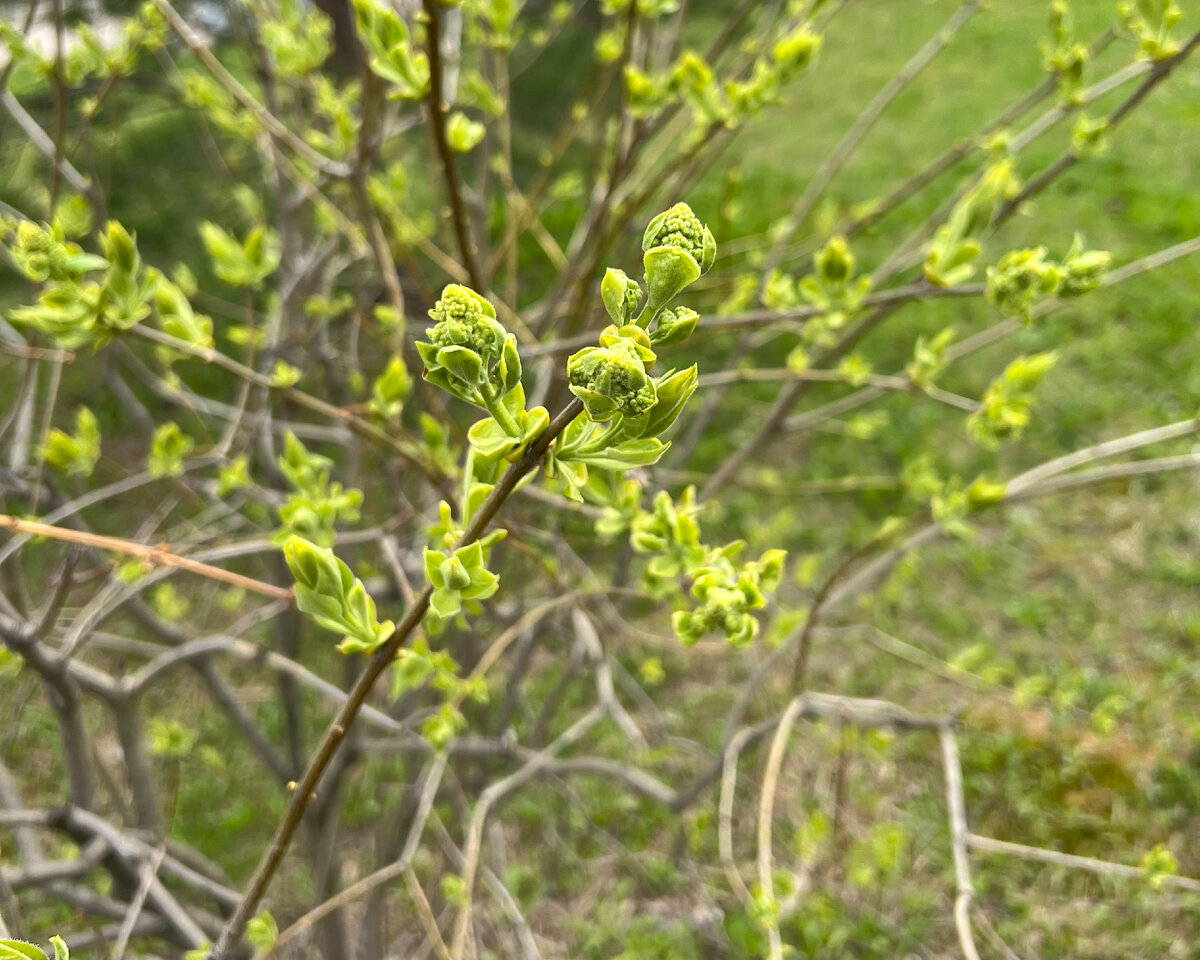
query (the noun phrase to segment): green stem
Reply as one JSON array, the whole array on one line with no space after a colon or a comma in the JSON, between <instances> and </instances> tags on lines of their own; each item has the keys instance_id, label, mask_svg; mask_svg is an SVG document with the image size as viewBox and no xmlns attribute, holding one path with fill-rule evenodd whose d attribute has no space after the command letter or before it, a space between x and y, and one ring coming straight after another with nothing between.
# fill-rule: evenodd
<instances>
[{"instance_id":1,"label":"green stem","mask_svg":"<svg viewBox=\"0 0 1200 960\"><path fill-rule=\"evenodd\" d=\"M507 434L513 438L520 439L524 438L524 432L520 425L498 397L494 388L489 384L485 384L480 390L486 409Z\"/></svg>"},{"instance_id":2,"label":"green stem","mask_svg":"<svg viewBox=\"0 0 1200 960\"><path fill-rule=\"evenodd\" d=\"M577 447L575 452L582 454L595 453L600 452L620 441L619 431L624 417L620 414L615 414L612 420L608 422L605 429L588 441Z\"/></svg>"}]
</instances>

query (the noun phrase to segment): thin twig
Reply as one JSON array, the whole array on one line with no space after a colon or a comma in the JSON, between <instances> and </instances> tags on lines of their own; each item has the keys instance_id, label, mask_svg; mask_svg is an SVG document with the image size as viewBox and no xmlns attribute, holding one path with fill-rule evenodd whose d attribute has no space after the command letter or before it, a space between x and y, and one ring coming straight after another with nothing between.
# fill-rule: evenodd
<instances>
[{"instance_id":1,"label":"thin twig","mask_svg":"<svg viewBox=\"0 0 1200 960\"><path fill-rule=\"evenodd\" d=\"M1000 840L970 833L965 836L966 844L972 848L985 852L1017 857L1068 868L1085 870L1100 875L1122 877L1146 881L1147 873L1139 868L1113 862ZM1170 874L1161 874L1154 877L1156 883L1192 892L1200 892L1200 879Z\"/></svg>"},{"instance_id":2,"label":"thin twig","mask_svg":"<svg viewBox=\"0 0 1200 960\"><path fill-rule=\"evenodd\" d=\"M0 529L9 529L16 533L74 543L132 556L148 564L185 570L207 578L220 581L286 602L293 602L292 589L280 587L173 553L165 545L151 546L133 541L76 530L0 514Z\"/></svg>"},{"instance_id":3,"label":"thin twig","mask_svg":"<svg viewBox=\"0 0 1200 960\"><path fill-rule=\"evenodd\" d=\"M128 911L122 923L112 953L115 960L121 960L143 909L151 887L165 853L165 845L159 845L154 854L143 866L142 879L139 887L130 903Z\"/></svg>"},{"instance_id":4,"label":"thin twig","mask_svg":"<svg viewBox=\"0 0 1200 960\"><path fill-rule=\"evenodd\" d=\"M778 788L778 781L788 739L793 726L805 707L804 696L798 696L793 698L784 712L771 743L761 789L758 816L758 873L760 893L768 902L774 901L772 834L775 801ZM782 960L782 944L777 917L767 927L770 960Z\"/></svg>"},{"instance_id":5,"label":"thin twig","mask_svg":"<svg viewBox=\"0 0 1200 960\"><path fill-rule=\"evenodd\" d=\"M939 731L945 777L948 813L956 882L954 917L961 947L967 960L980 960L971 929L970 914L974 893L971 880L969 858L967 850L967 825L963 789L963 778L956 738L950 724L945 724Z\"/></svg>"}]
</instances>

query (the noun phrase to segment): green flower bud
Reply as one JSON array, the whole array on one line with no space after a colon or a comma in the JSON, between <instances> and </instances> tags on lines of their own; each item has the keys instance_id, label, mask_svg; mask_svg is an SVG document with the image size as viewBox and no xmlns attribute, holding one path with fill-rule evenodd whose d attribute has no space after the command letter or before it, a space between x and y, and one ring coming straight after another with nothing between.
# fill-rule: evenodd
<instances>
[{"instance_id":1,"label":"green flower bud","mask_svg":"<svg viewBox=\"0 0 1200 960\"><path fill-rule=\"evenodd\" d=\"M664 309L659 315L655 330L650 338L652 343L656 346L663 346L679 343L689 338L695 331L700 315L695 311L686 307L678 307L674 309Z\"/></svg>"},{"instance_id":2,"label":"green flower bud","mask_svg":"<svg viewBox=\"0 0 1200 960\"><path fill-rule=\"evenodd\" d=\"M1082 238L1077 234L1062 266L1064 274L1058 290L1059 296L1066 297L1079 296L1104 284L1112 258L1111 254L1106 251L1082 251Z\"/></svg>"},{"instance_id":3,"label":"green flower bud","mask_svg":"<svg viewBox=\"0 0 1200 960\"><path fill-rule=\"evenodd\" d=\"M485 359L498 358L503 348L506 332L496 318L495 309L488 301L471 289L457 284L450 284L444 288L441 297L428 313L437 325L425 332L436 347L461 346L469 348Z\"/></svg>"},{"instance_id":4,"label":"green flower bud","mask_svg":"<svg viewBox=\"0 0 1200 960\"><path fill-rule=\"evenodd\" d=\"M671 246L680 248L695 260L702 275L711 268L715 260L716 249L715 240L711 232L698 218L687 203L681 202L656 216L648 225L644 234L642 248L645 253L657 247Z\"/></svg>"},{"instance_id":5,"label":"green flower bud","mask_svg":"<svg viewBox=\"0 0 1200 960\"><path fill-rule=\"evenodd\" d=\"M803 69L810 64L820 49L822 41L821 35L815 33L807 26L801 26L777 42L772 51L772 57L780 69L790 74Z\"/></svg>"},{"instance_id":6,"label":"green flower bud","mask_svg":"<svg viewBox=\"0 0 1200 960\"><path fill-rule=\"evenodd\" d=\"M610 347L621 342L633 348L645 367L653 367L657 359L651 345L651 339L644 329L634 324L630 324L619 327L612 325L606 327L599 336L599 342L602 347Z\"/></svg>"},{"instance_id":7,"label":"green flower bud","mask_svg":"<svg viewBox=\"0 0 1200 960\"><path fill-rule=\"evenodd\" d=\"M1057 265L1045 259L1046 248L1040 248L1011 251L1003 256L996 266L988 268L986 296L994 304L1007 314L1028 318L1031 308L1039 297L1053 293L1058 287L1062 278L1062 271Z\"/></svg>"},{"instance_id":8,"label":"green flower bud","mask_svg":"<svg viewBox=\"0 0 1200 960\"><path fill-rule=\"evenodd\" d=\"M567 371L570 391L582 401L590 419L596 422L605 422L618 415L625 417L637 417L645 413L655 405L657 397L654 385L633 342L625 339L617 339L611 346L587 348L571 356L568 361Z\"/></svg>"},{"instance_id":9,"label":"green flower bud","mask_svg":"<svg viewBox=\"0 0 1200 960\"><path fill-rule=\"evenodd\" d=\"M471 576L461 560L456 555L451 555L441 564L439 570L445 586L456 591L461 591L469 587L471 583Z\"/></svg>"},{"instance_id":10,"label":"green flower bud","mask_svg":"<svg viewBox=\"0 0 1200 960\"><path fill-rule=\"evenodd\" d=\"M825 284L841 284L853 275L854 257L844 236L834 236L814 258L815 267L819 277Z\"/></svg>"},{"instance_id":11,"label":"green flower bud","mask_svg":"<svg viewBox=\"0 0 1200 960\"><path fill-rule=\"evenodd\" d=\"M488 301L467 287L450 283L428 315L437 323L426 331L430 342L418 341L416 347L424 363L426 379L466 401L485 407L491 397L507 395L520 381L521 367L514 340L497 320L494 308Z\"/></svg>"}]
</instances>

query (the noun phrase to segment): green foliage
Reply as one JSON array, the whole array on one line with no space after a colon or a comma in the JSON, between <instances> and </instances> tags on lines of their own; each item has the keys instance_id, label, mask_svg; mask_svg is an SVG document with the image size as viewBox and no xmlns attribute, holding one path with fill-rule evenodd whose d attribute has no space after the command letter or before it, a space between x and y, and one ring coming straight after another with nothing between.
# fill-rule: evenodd
<instances>
[{"instance_id":1,"label":"green foliage","mask_svg":"<svg viewBox=\"0 0 1200 960\"><path fill-rule=\"evenodd\" d=\"M358 33L369 53L369 68L389 84L388 96L394 99L419 100L426 94L429 83L429 65L427 55L413 50L406 25L393 8L376 0L353 0Z\"/></svg>"},{"instance_id":2,"label":"green foliage","mask_svg":"<svg viewBox=\"0 0 1200 960\"><path fill-rule=\"evenodd\" d=\"M1076 106L1081 102L1084 70L1089 58L1089 51L1085 45L1074 40L1073 21L1068 0L1051 0L1049 19L1053 39L1041 43L1045 69L1054 76L1061 101L1067 106Z\"/></svg>"},{"instance_id":3,"label":"green foliage","mask_svg":"<svg viewBox=\"0 0 1200 960\"><path fill-rule=\"evenodd\" d=\"M231 286L256 289L279 267L282 249L278 236L274 232L263 226L256 227L249 232L244 240L240 241L212 222L203 222L200 227L201 238L211 260L213 269L218 278Z\"/></svg>"},{"instance_id":4,"label":"green foliage","mask_svg":"<svg viewBox=\"0 0 1200 960\"><path fill-rule=\"evenodd\" d=\"M56 428L52 428L48 433L41 454L44 461L52 467L73 476L90 477L100 457L100 434L98 422L94 414L86 407L80 407L76 412L74 436Z\"/></svg>"},{"instance_id":5,"label":"green foliage","mask_svg":"<svg viewBox=\"0 0 1200 960\"><path fill-rule=\"evenodd\" d=\"M23 220L5 236L5 244L18 267L28 279L45 284L36 304L10 309L7 319L50 335L60 346L69 349L89 344L99 348L121 332L131 329L149 314L157 276L145 270L133 236L115 221L109 223L99 237L104 256L84 253L78 245L66 240L60 226L42 226ZM102 277L89 279L87 275L102 272Z\"/></svg>"},{"instance_id":6,"label":"green foliage","mask_svg":"<svg viewBox=\"0 0 1200 960\"><path fill-rule=\"evenodd\" d=\"M923 389L929 388L945 368L948 362L946 352L954 340L955 332L953 327L948 327L932 337L919 336L915 344L913 356L905 368L906 374L914 385Z\"/></svg>"},{"instance_id":7,"label":"green foliage","mask_svg":"<svg viewBox=\"0 0 1200 960\"><path fill-rule=\"evenodd\" d=\"M444 620L458 615L465 601L486 599L498 591L499 577L487 569L483 546L478 540L467 545L447 553L426 548L424 552L424 567L426 579L434 587L430 603L433 613Z\"/></svg>"},{"instance_id":8,"label":"green foliage","mask_svg":"<svg viewBox=\"0 0 1200 960\"><path fill-rule=\"evenodd\" d=\"M176 477L183 473L184 461L194 447L194 441L180 429L179 425L171 421L161 425L154 431L147 463L147 469L151 477L156 478Z\"/></svg>"},{"instance_id":9,"label":"green foliage","mask_svg":"<svg viewBox=\"0 0 1200 960\"><path fill-rule=\"evenodd\" d=\"M340 522L355 523L359 519L363 496L361 490L344 488L340 482L330 480L333 461L310 450L289 430L284 437L284 451L277 461L279 469L292 489L278 510L282 528L275 536L275 543L283 545L291 535L297 535L324 547L333 546L335 525ZM229 489L236 489L242 480L243 470L227 476L222 475L221 482Z\"/></svg>"},{"instance_id":10,"label":"green foliage","mask_svg":"<svg viewBox=\"0 0 1200 960\"><path fill-rule=\"evenodd\" d=\"M321 67L333 48L330 21L305 3L251 1L209 48L245 91L219 79L174 41L136 86L110 82L167 36L151 4L124 25L123 40L68 25L68 51L59 65L0 24L14 55L10 89L52 134L57 80L66 96L66 154L98 184L90 202L52 177L43 151L12 144L3 202L48 220L3 221L14 290L3 289L5 314L27 339L2 361L22 373L0 385L3 438L26 437L28 464L4 451L6 511L37 513L83 503L64 524L170 546L238 570L252 589L216 587L182 573L150 586L140 559L117 568L139 595L121 618L74 654L81 670L138 671L153 632L278 644L267 662L243 662L224 675L271 743L314 742L327 719L318 695L288 717L265 672L289 655L313 675L341 682L334 646L291 640L262 622L253 585L277 593L272 536L296 572L301 610L343 638L343 650L376 650L391 624L381 624L365 585L386 582L388 604L419 592L422 533L433 607L392 661L389 711L438 751L469 729L472 739L446 757L446 786L434 798L446 828L594 704L597 683L610 717L489 811L485 855L538 934L568 956L767 955L766 927L778 925L782 954L887 956L959 949L942 893L952 881L935 751L926 735L898 735L890 751L868 746L851 725L804 720L789 745L775 821L774 897L754 885L741 903L718 869L716 791L702 792L683 812L659 801L660 783L680 795L722 753L722 725L750 671L745 726L771 715L794 691L790 669L757 674L768 652L660 645L668 616L684 646L723 635L732 647L791 643L812 617L815 654L807 687L889 698L920 711L971 698L960 723L971 829L1137 865L1146 877L1118 880L1121 909L1108 912L1093 882L999 858L975 866L997 935L1020 952L1166 954L1195 924L1167 875L1195 875L1196 851L1185 825L1200 791L1187 763L1192 721L1166 683L1186 690L1188 646L1200 632L1166 586L1196 582L1190 533L1146 544L1182 501L1157 477L1117 476L1102 488L979 515L1006 500L1003 476L1134 427L1135 413L1163 422L1189 416L1195 405L1184 271L1080 306L1065 301L1109 285L1112 256L1053 236L1065 222L1117 252L1121 264L1197 231L1186 175L1187 112L1167 85L1123 128L1081 110L1134 46L1085 47L1111 19L1112 5L1050 4L1050 39L1035 51L1043 7L981 9L961 39L924 67L820 193L805 221L780 217L948 2L864 11L825 3L750 5L744 23L719 4L695 2L677 24L671 2L616 0L599 30L571 5L469 0L443 6L449 137L474 243L479 291L451 283L418 350L426 384L413 385L405 309L415 316L430 292L474 273L451 230L444 180L410 128L441 106L425 102L431 81L423 53L435 42L429 17L386 2L355 3L360 38L371 70L396 104L363 102L380 85ZM289 797L187 681L138 695L174 841L245 878ZM356 854L376 825L407 811L430 751L366 737L352 775L338 781L340 861L329 877L352 876ZM62 803L53 717L42 696L24 702L12 766L44 804ZM506 947L476 876L473 901L457 864L426 832L413 867L451 915L470 901L486 953ZM1122 26L1151 61L1180 50L1174 3L1127 3ZM677 204L647 230L642 284L606 262L638 246L631 218L654 197L686 194L722 237L722 262L701 219ZM37 538L4 563L36 615L61 547ZM904 559L877 589L859 592L866 567L930 522L959 540ZM95 607L94 584L107 577L86 552L52 628L52 647ZM1050 75L1012 131L975 132L1020 82ZM129 463L154 432L151 472L180 479L160 487L161 509L108 489L143 483ZM271 908L297 915L312 905L304 858L289 858ZM754 801L739 782L733 829L735 867L750 884ZM1023 356L991 384L972 351L1010 335ZM889 208L907 175L953 146L955 164ZM504 507L505 530L463 535L528 466ZM124 337L101 361L123 390L94 390L100 367L74 349ZM753 124L806 68L815 86L765 124ZM584 411L551 441L549 416L574 396ZM584 609L599 631L599 656L567 624ZM1070 160L1065 190L1041 189L1057 150ZM745 743L736 778L755 777L766 746ZM741 472L699 503L698 485L731 463ZM278 930L261 912L248 933L266 953ZM580 772L618 764L648 796L630 796L624 779ZM195 175L200 159L218 158L227 190ZM1107 92L1104 111L1155 73L1126 71L1130 87ZM191 227L239 216L237 230L202 237ZM110 895L105 863L81 881ZM302 537L308 588L287 552ZM771 427L750 457L740 458L761 423ZM1085 538L1115 522L1105 551ZM1031 203L1008 207L1028 176ZM588 92L574 81L602 60ZM785 544L800 560L784 578Z\"/></svg>"},{"instance_id":11,"label":"green foliage","mask_svg":"<svg viewBox=\"0 0 1200 960\"><path fill-rule=\"evenodd\" d=\"M1181 7L1173 0L1125 0L1117 6L1122 25L1138 43L1143 56L1150 60L1157 61L1169 58L1179 51L1179 44L1171 35L1172 29L1182 16Z\"/></svg>"},{"instance_id":12,"label":"green foliage","mask_svg":"<svg viewBox=\"0 0 1200 960\"><path fill-rule=\"evenodd\" d=\"M1033 307L1042 299L1049 296L1072 297L1081 295L1103 284L1112 255L1104 251L1083 251L1081 237L1077 234L1064 262L1058 263L1046 259L1046 247L1011 251L1003 256L996 266L987 268L986 297L1003 312L1029 321Z\"/></svg>"},{"instance_id":13,"label":"green foliage","mask_svg":"<svg viewBox=\"0 0 1200 960\"><path fill-rule=\"evenodd\" d=\"M47 960L47 954L34 944L25 941L10 939L0 939L0 957L4 960ZM56 936L49 938L54 950L54 960L69 960L69 951L67 945L61 937Z\"/></svg>"},{"instance_id":14,"label":"green foliage","mask_svg":"<svg viewBox=\"0 0 1200 960\"><path fill-rule=\"evenodd\" d=\"M992 382L985 392L979 408L967 421L968 432L976 442L986 447L996 448L1003 440L1018 439L1029 423L1034 396L1033 391L1056 362L1057 356L1053 351L1030 356L1017 358L1008 365L1002 375Z\"/></svg>"},{"instance_id":15,"label":"green foliage","mask_svg":"<svg viewBox=\"0 0 1200 960\"><path fill-rule=\"evenodd\" d=\"M354 577L348 566L329 550L293 534L283 543L283 554L296 581L295 590L297 606L312 617L317 624L344 637L337 648L344 653L371 653L388 639L396 629L391 620L380 622L377 617L375 604L360 580Z\"/></svg>"},{"instance_id":16,"label":"green foliage","mask_svg":"<svg viewBox=\"0 0 1200 960\"><path fill-rule=\"evenodd\" d=\"M209 317L195 313L187 296L181 287L168 280L156 271L150 271L154 284L154 302L164 333L202 349L212 348L214 344L212 336L212 322Z\"/></svg>"},{"instance_id":17,"label":"green foliage","mask_svg":"<svg viewBox=\"0 0 1200 960\"><path fill-rule=\"evenodd\" d=\"M946 223L939 227L930 246L924 272L926 279L937 286L950 287L960 284L973 276L975 269L973 262L981 251L981 238L1001 203L1014 197L1020 188L1011 158L995 162L985 171L978 181L956 205Z\"/></svg>"},{"instance_id":18,"label":"green foliage","mask_svg":"<svg viewBox=\"0 0 1200 960\"><path fill-rule=\"evenodd\" d=\"M333 52L333 25L330 19L315 8L307 8L296 0L278 0L278 16L272 16L269 5L262 4L259 11L263 19L260 30L263 45L269 53L277 75L282 79L287 79L307 76L319 68Z\"/></svg>"}]
</instances>

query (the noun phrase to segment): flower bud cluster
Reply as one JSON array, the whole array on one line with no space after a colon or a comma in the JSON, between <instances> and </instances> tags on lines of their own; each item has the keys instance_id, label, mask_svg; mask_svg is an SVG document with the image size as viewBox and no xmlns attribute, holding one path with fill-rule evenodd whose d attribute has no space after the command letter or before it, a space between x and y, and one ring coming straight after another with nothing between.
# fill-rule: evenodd
<instances>
[{"instance_id":1,"label":"flower bud cluster","mask_svg":"<svg viewBox=\"0 0 1200 960\"><path fill-rule=\"evenodd\" d=\"M781 579L786 553L781 550L768 550L758 561L745 563L740 569L734 568L728 556L721 556L717 562L698 571L693 579L692 594L699 602L699 606L689 611L676 611L672 618L675 632L684 645L692 645L707 633L721 631L732 645L740 647L749 644L757 635L760 626L752 612L766 606L766 593L775 589Z\"/></svg>"},{"instance_id":2,"label":"flower bud cluster","mask_svg":"<svg viewBox=\"0 0 1200 960\"><path fill-rule=\"evenodd\" d=\"M1043 297L1054 295L1065 298L1079 296L1104 284L1112 255L1105 251L1084 251L1082 239L1078 234L1062 262L1048 260L1045 247L1011 251L1003 256L995 266L988 268L986 295L989 300L1006 313L1029 320L1033 306Z\"/></svg>"}]
</instances>

